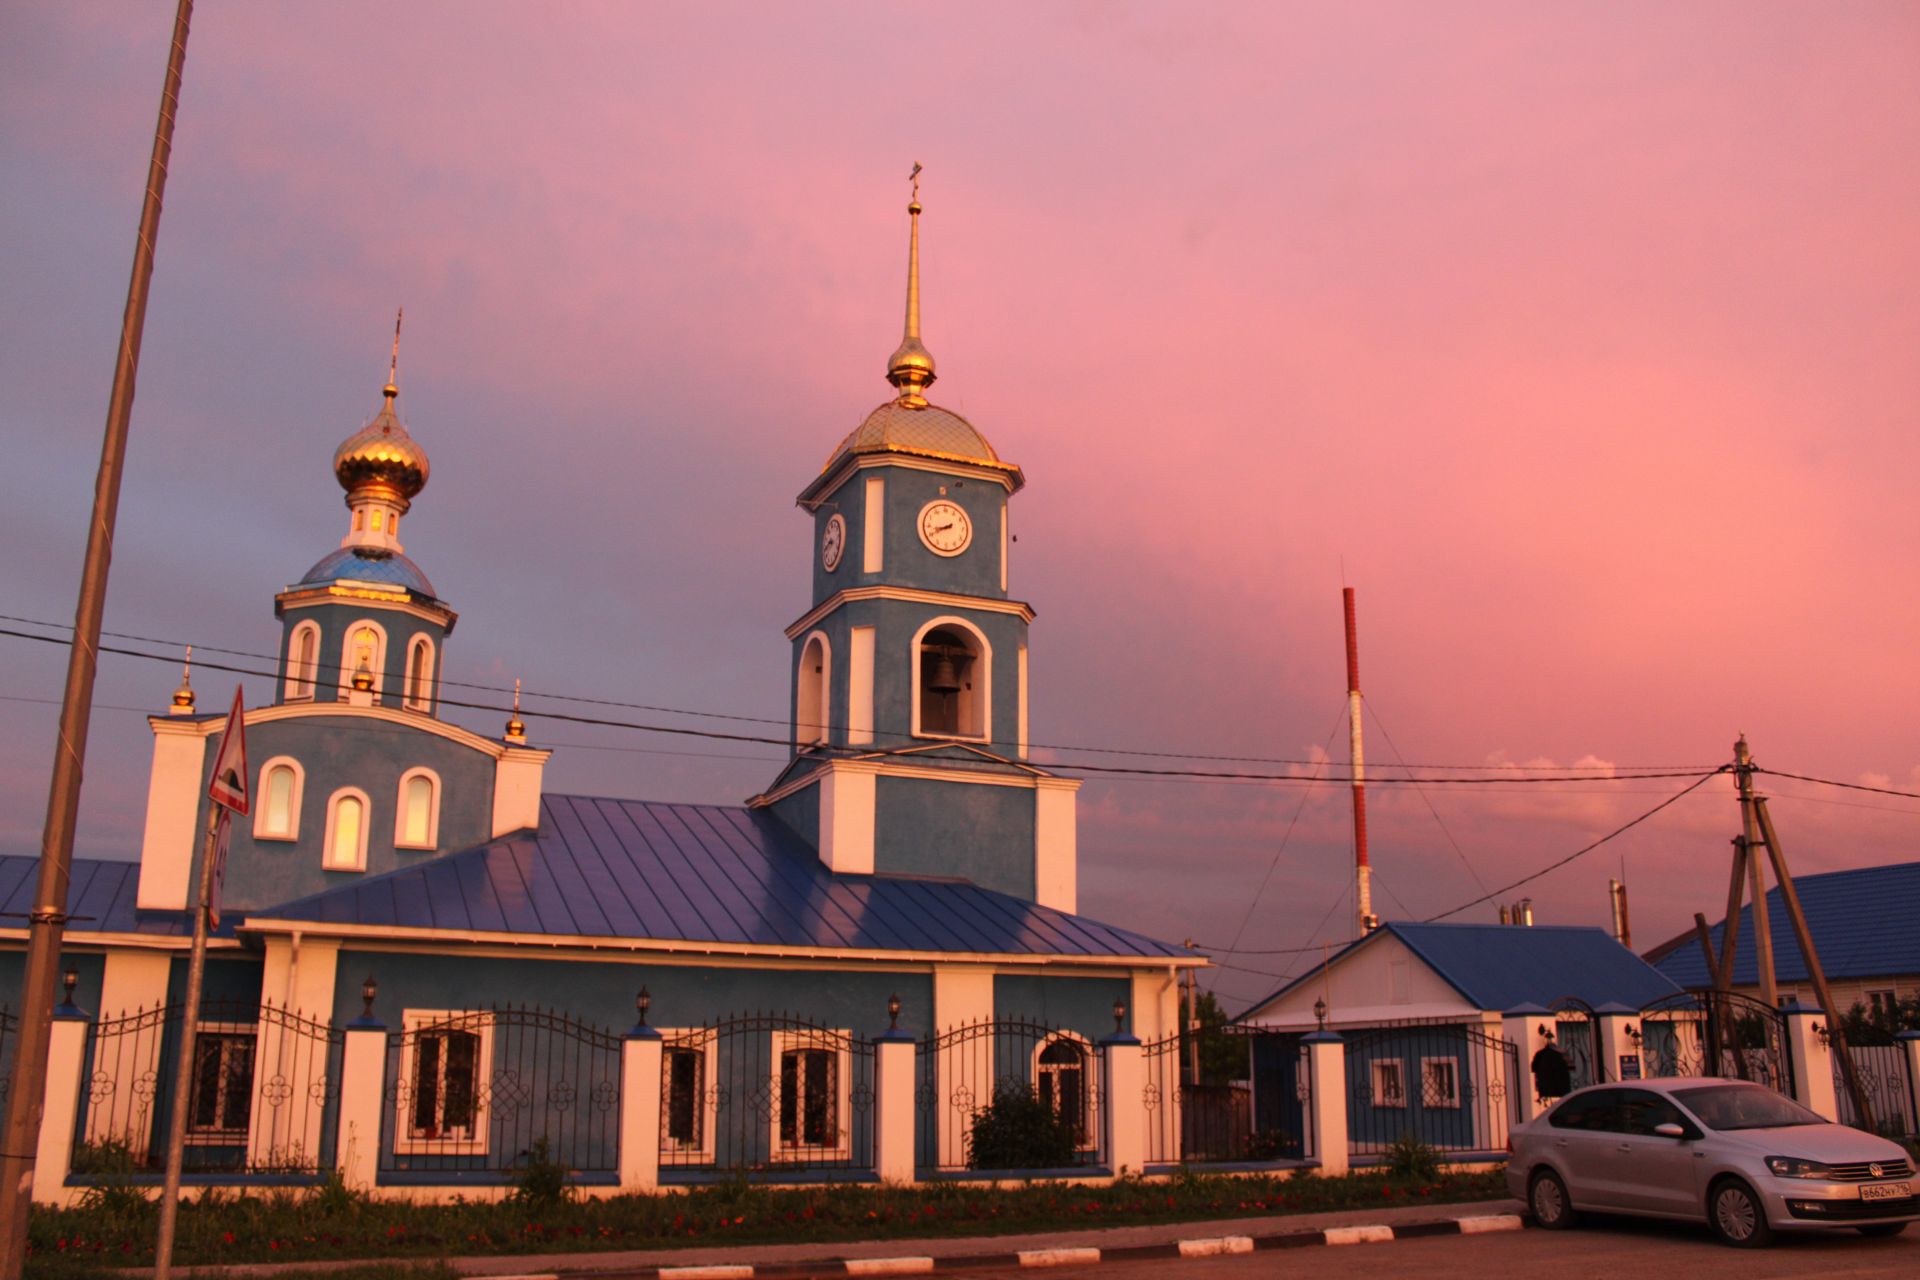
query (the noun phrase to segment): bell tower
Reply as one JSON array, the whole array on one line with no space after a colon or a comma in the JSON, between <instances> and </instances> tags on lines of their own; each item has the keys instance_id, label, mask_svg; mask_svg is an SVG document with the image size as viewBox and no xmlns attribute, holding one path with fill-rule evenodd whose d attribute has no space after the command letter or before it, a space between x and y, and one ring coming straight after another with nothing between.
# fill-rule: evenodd
<instances>
[{"instance_id":1,"label":"bell tower","mask_svg":"<svg viewBox=\"0 0 1920 1280\"><path fill-rule=\"evenodd\" d=\"M972 423L926 398L937 368L921 332L919 165L914 166L904 333L885 370L895 393L844 437L796 501L810 516L811 606L785 632L792 646L791 760L772 787L755 799L808 839L837 871L957 876L1025 898L1074 909L1074 780L1056 778L1028 762L1028 629L1035 611L1008 593L1008 502L1026 483L1020 467L1003 459Z\"/></svg>"}]
</instances>

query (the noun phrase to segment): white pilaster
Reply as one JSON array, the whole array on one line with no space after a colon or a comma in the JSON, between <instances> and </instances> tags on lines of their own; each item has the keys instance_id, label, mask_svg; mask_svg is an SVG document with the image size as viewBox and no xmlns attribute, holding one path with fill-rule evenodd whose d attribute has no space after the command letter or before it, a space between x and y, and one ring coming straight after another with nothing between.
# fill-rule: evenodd
<instances>
[{"instance_id":1,"label":"white pilaster","mask_svg":"<svg viewBox=\"0 0 1920 1280\"><path fill-rule=\"evenodd\" d=\"M347 1189L372 1192L377 1176L388 1030L385 1025L368 1017L349 1023L345 1031L340 1090L336 1164Z\"/></svg>"},{"instance_id":2,"label":"white pilaster","mask_svg":"<svg viewBox=\"0 0 1920 1280\"><path fill-rule=\"evenodd\" d=\"M142 909L182 910L186 907L191 865L196 845L198 803L201 797L207 735L195 721L148 717L155 737L137 894L137 906Z\"/></svg>"},{"instance_id":3,"label":"white pilaster","mask_svg":"<svg viewBox=\"0 0 1920 1280\"><path fill-rule=\"evenodd\" d=\"M851 762L835 761L825 766L819 788L819 859L836 873L872 874L875 863L875 826L877 770Z\"/></svg>"},{"instance_id":4,"label":"white pilaster","mask_svg":"<svg viewBox=\"0 0 1920 1280\"><path fill-rule=\"evenodd\" d=\"M1310 1096L1306 1107L1311 1131L1311 1148L1318 1160L1321 1172L1328 1175L1345 1174L1350 1168L1348 1134L1347 1095L1344 1042L1336 1032L1316 1031L1302 1037L1302 1044L1307 1052Z\"/></svg>"},{"instance_id":5,"label":"white pilaster","mask_svg":"<svg viewBox=\"0 0 1920 1280\"><path fill-rule=\"evenodd\" d=\"M98 1013L102 1019L118 1018L139 1010L158 1007L166 1003L167 986L173 952L113 948L105 951Z\"/></svg>"},{"instance_id":6,"label":"white pilaster","mask_svg":"<svg viewBox=\"0 0 1920 1280\"><path fill-rule=\"evenodd\" d=\"M936 1097L932 1105L935 1109L936 1161L948 1167L961 1161L966 1131L952 1114L956 1090L962 1081L971 1082L977 1094L990 1098L995 1082L992 1049L993 1037L981 1035L939 1051L935 1064ZM994 971L989 967L935 965L933 972L934 1015L930 1026L940 1034L967 1024L991 1020L994 1015Z\"/></svg>"},{"instance_id":7,"label":"white pilaster","mask_svg":"<svg viewBox=\"0 0 1920 1280\"><path fill-rule=\"evenodd\" d=\"M1796 1002L1785 1009L1787 1029L1794 1081L1794 1096L1801 1104L1827 1120L1838 1122L1838 1113L1832 1054L1825 1031L1831 1031L1829 1020L1823 1010L1806 1008Z\"/></svg>"},{"instance_id":8,"label":"white pilaster","mask_svg":"<svg viewBox=\"0 0 1920 1280\"><path fill-rule=\"evenodd\" d=\"M1035 795L1035 900L1041 905L1070 913L1077 911L1077 792L1081 780L1060 778L1037 778Z\"/></svg>"},{"instance_id":9,"label":"white pilaster","mask_svg":"<svg viewBox=\"0 0 1920 1280\"><path fill-rule=\"evenodd\" d=\"M622 1071L618 1171L620 1191L631 1194L650 1194L658 1190L662 1093L663 1041L659 1032L639 1025L628 1032L622 1048Z\"/></svg>"},{"instance_id":10,"label":"white pilaster","mask_svg":"<svg viewBox=\"0 0 1920 1280\"><path fill-rule=\"evenodd\" d=\"M34 1203L64 1204L67 1199L65 1181L71 1170L72 1151L90 1021L83 1012L64 1004L54 1011L50 1029L45 1092L31 1193Z\"/></svg>"},{"instance_id":11,"label":"white pilaster","mask_svg":"<svg viewBox=\"0 0 1920 1280\"><path fill-rule=\"evenodd\" d=\"M911 1034L896 1028L881 1034L875 1041L875 1173L884 1185L909 1185L915 1180L915 1108L916 1046Z\"/></svg>"},{"instance_id":12,"label":"white pilaster","mask_svg":"<svg viewBox=\"0 0 1920 1280\"><path fill-rule=\"evenodd\" d=\"M1139 1174L1144 1171L1147 1152L1147 1111L1145 1105L1146 1071L1142 1043L1132 1035L1118 1035L1102 1041L1100 1047L1104 1100L1102 1119L1102 1156L1108 1168L1116 1175Z\"/></svg>"},{"instance_id":13,"label":"white pilaster","mask_svg":"<svg viewBox=\"0 0 1920 1280\"><path fill-rule=\"evenodd\" d=\"M854 626L849 633L848 716L848 744L853 745L870 744L874 736L874 691L876 628L871 626Z\"/></svg>"},{"instance_id":14,"label":"white pilaster","mask_svg":"<svg viewBox=\"0 0 1920 1280\"><path fill-rule=\"evenodd\" d=\"M862 549L863 573L874 574L882 572L884 561L885 495L885 479L879 476L868 476L865 481L864 511Z\"/></svg>"},{"instance_id":15,"label":"white pilaster","mask_svg":"<svg viewBox=\"0 0 1920 1280\"><path fill-rule=\"evenodd\" d=\"M552 753L548 750L509 747L497 762L492 819L492 834L494 838L519 830L538 827L543 780L544 765Z\"/></svg>"}]
</instances>

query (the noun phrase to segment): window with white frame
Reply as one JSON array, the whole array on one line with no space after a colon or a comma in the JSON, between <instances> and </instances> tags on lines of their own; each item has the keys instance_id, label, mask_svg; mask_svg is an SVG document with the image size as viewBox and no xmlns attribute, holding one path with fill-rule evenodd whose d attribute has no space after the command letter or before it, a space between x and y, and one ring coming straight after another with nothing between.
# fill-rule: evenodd
<instances>
[{"instance_id":1,"label":"window with white frame","mask_svg":"<svg viewBox=\"0 0 1920 1280\"><path fill-rule=\"evenodd\" d=\"M1890 989L1869 989L1864 991L1869 1014L1877 1020L1895 1018L1899 1013L1897 990Z\"/></svg>"},{"instance_id":2,"label":"window with white frame","mask_svg":"<svg viewBox=\"0 0 1920 1280\"><path fill-rule=\"evenodd\" d=\"M485 1154L489 1147L482 1087L490 1067L493 1026L491 1016L483 1012L406 1010L403 1016L401 1067L402 1088L396 1091L395 1151L403 1153L454 1154Z\"/></svg>"},{"instance_id":3,"label":"window with white frame","mask_svg":"<svg viewBox=\"0 0 1920 1280\"><path fill-rule=\"evenodd\" d=\"M1403 1107L1407 1105L1405 1086L1404 1064L1399 1058L1389 1059L1374 1059L1370 1064L1370 1076L1372 1087L1372 1105L1376 1107Z\"/></svg>"},{"instance_id":4,"label":"window with white frame","mask_svg":"<svg viewBox=\"0 0 1920 1280\"><path fill-rule=\"evenodd\" d=\"M661 1154L679 1163L712 1163L717 1104L717 1037L710 1031L663 1030L662 1079Z\"/></svg>"},{"instance_id":5,"label":"window with white frame","mask_svg":"<svg viewBox=\"0 0 1920 1280\"><path fill-rule=\"evenodd\" d=\"M989 738L991 655L985 637L969 624L958 618L941 618L925 627L913 642L914 696L912 733L918 737Z\"/></svg>"},{"instance_id":6,"label":"window with white frame","mask_svg":"<svg viewBox=\"0 0 1920 1280\"><path fill-rule=\"evenodd\" d=\"M248 1024L200 1022L195 1040L187 1119L187 1140L195 1145L234 1145L246 1142L253 1089L256 1029Z\"/></svg>"},{"instance_id":7,"label":"window with white frame","mask_svg":"<svg viewBox=\"0 0 1920 1280\"><path fill-rule=\"evenodd\" d=\"M1090 1114L1090 1060L1087 1046L1076 1038L1063 1035L1049 1040L1037 1050L1034 1063L1034 1080L1037 1097L1072 1133L1076 1147L1084 1149L1093 1146L1095 1136Z\"/></svg>"},{"instance_id":8,"label":"window with white frame","mask_svg":"<svg viewBox=\"0 0 1920 1280\"><path fill-rule=\"evenodd\" d=\"M776 1100L772 1118L771 1149L775 1160L846 1159L851 1150L846 1032L814 1033L799 1031L773 1033L774 1088Z\"/></svg>"},{"instance_id":9,"label":"window with white frame","mask_svg":"<svg viewBox=\"0 0 1920 1280\"><path fill-rule=\"evenodd\" d=\"M297 839L303 784L303 769L294 758L282 756L270 759L261 766L254 812L253 836L257 840L274 840L291 841Z\"/></svg>"},{"instance_id":10,"label":"window with white frame","mask_svg":"<svg viewBox=\"0 0 1920 1280\"><path fill-rule=\"evenodd\" d=\"M439 777L431 769L415 768L403 774L398 788L394 842L398 848L434 849L438 842L437 826L440 797Z\"/></svg>"},{"instance_id":11,"label":"window with white frame","mask_svg":"<svg viewBox=\"0 0 1920 1280\"><path fill-rule=\"evenodd\" d=\"M356 788L343 788L333 794L328 803L325 849L323 855L323 869L356 871L366 868L370 806L366 794Z\"/></svg>"},{"instance_id":12,"label":"window with white frame","mask_svg":"<svg viewBox=\"0 0 1920 1280\"><path fill-rule=\"evenodd\" d=\"M404 701L406 708L414 710L429 710L432 702L434 649L431 639L423 635L417 635L409 642Z\"/></svg>"},{"instance_id":13,"label":"window with white frame","mask_svg":"<svg viewBox=\"0 0 1920 1280\"><path fill-rule=\"evenodd\" d=\"M309 700L314 696L316 675L320 645L320 631L317 623L309 620L299 623L294 629L289 641L286 675L285 698L289 701Z\"/></svg>"},{"instance_id":14,"label":"window with white frame","mask_svg":"<svg viewBox=\"0 0 1920 1280\"><path fill-rule=\"evenodd\" d=\"M380 701L385 668L386 633L380 625L370 619L361 619L348 627L344 641L339 683L343 690L352 690L357 680L364 678L369 682L374 703Z\"/></svg>"},{"instance_id":15,"label":"window with white frame","mask_svg":"<svg viewBox=\"0 0 1920 1280\"><path fill-rule=\"evenodd\" d=\"M1421 1061L1421 1092L1422 1104L1427 1107L1456 1108L1460 1106L1458 1063L1453 1057L1423 1057Z\"/></svg>"}]
</instances>

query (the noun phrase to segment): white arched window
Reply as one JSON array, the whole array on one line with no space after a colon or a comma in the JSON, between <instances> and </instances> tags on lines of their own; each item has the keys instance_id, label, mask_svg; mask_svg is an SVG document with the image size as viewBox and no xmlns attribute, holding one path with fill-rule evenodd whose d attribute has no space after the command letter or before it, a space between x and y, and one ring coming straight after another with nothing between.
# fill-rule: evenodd
<instances>
[{"instance_id":1,"label":"white arched window","mask_svg":"<svg viewBox=\"0 0 1920 1280\"><path fill-rule=\"evenodd\" d=\"M440 779L431 769L416 768L402 775L398 791L394 843L399 848L430 849L438 846L437 829L440 794Z\"/></svg>"},{"instance_id":2,"label":"white arched window","mask_svg":"<svg viewBox=\"0 0 1920 1280\"><path fill-rule=\"evenodd\" d=\"M304 777L302 767L291 757L282 756L270 759L261 766L253 811L254 820L253 835L256 840L297 840Z\"/></svg>"},{"instance_id":3,"label":"white arched window","mask_svg":"<svg viewBox=\"0 0 1920 1280\"><path fill-rule=\"evenodd\" d=\"M339 683L343 692L350 692L363 670L369 680L374 702L379 703L384 679L387 636L383 627L369 618L353 622L347 629L343 643Z\"/></svg>"},{"instance_id":4,"label":"white arched window","mask_svg":"<svg viewBox=\"0 0 1920 1280\"><path fill-rule=\"evenodd\" d=\"M1087 1148L1093 1144L1096 1132L1091 1113L1091 1064L1088 1046L1076 1037L1063 1033L1039 1046L1033 1064L1036 1096L1072 1131L1076 1147Z\"/></svg>"},{"instance_id":5,"label":"white arched window","mask_svg":"<svg viewBox=\"0 0 1920 1280\"><path fill-rule=\"evenodd\" d=\"M408 709L427 710L431 708L433 685L434 644L426 635L417 635L409 642L404 699L404 704Z\"/></svg>"},{"instance_id":6,"label":"white arched window","mask_svg":"<svg viewBox=\"0 0 1920 1280\"><path fill-rule=\"evenodd\" d=\"M312 699L315 691L315 679L321 640L318 624L309 620L300 623L294 628L289 640L286 670L285 697L288 701Z\"/></svg>"},{"instance_id":7,"label":"white arched window","mask_svg":"<svg viewBox=\"0 0 1920 1280\"><path fill-rule=\"evenodd\" d=\"M333 794L328 803L326 841L323 857L323 870L363 871L366 865L370 808L368 796L357 788L343 788Z\"/></svg>"},{"instance_id":8,"label":"white arched window","mask_svg":"<svg viewBox=\"0 0 1920 1280\"><path fill-rule=\"evenodd\" d=\"M986 740L990 738L991 676L991 649L983 633L966 620L956 617L941 617L926 623L914 637L912 653L914 700L911 732L916 736Z\"/></svg>"},{"instance_id":9,"label":"white arched window","mask_svg":"<svg viewBox=\"0 0 1920 1280\"><path fill-rule=\"evenodd\" d=\"M802 746L827 742L829 737L831 652L828 638L824 633L816 631L809 635L803 648L797 674L797 694L795 724L795 741Z\"/></svg>"}]
</instances>

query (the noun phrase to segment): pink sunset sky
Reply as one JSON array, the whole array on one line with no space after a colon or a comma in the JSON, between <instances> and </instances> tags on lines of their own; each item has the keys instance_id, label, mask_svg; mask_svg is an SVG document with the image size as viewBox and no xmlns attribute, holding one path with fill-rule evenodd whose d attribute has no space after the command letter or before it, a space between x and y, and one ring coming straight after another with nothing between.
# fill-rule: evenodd
<instances>
[{"instance_id":1,"label":"pink sunset sky","mask_svg":"<svg viewBox=\"0 0 1920 1280\"><path fill-rule=\"evenodd\" d=\"M1345 762L1340 586L1356 587L1374 764L1715 766L1744 729L1764 766L1920 791L1920 94L1920 13L1911 4L1685 4L265 5L205 0L195 12L107 610L109 630L268 653L279 634L270 602L344 531L330 453L377 408L395 306L406 306L400 410L434 461L406 546L461 615L448 677L780 721L781 726L625 711L649 723L779 734L788 710L788 623L808 606L811 527L792 500L846 431L889 393L881 374L900 331L908 167L924 161L925 335L942 373L933 400L968 416L1031 482L1014 504L1013 594L1033 602L1033 739L1055 745ZM0 44L0 431L5 614L69 621L172 5L12 6ZM1081 909L1158 936L1269 951L1350 937L1351 832L1344 787L1092 777L1081 793ZM1595 785L1376 787L1370 816L1383 915L1427 917L1556 861L1686 785L1663 779ZM1605 924L1607 877L1626 874L1640 949L1721 908L1736 807L1719 778L1631 833L1528 887L1541 922ZM555 791L737 803L773 777L779 748L544 722L529 716ZM110 656L102 666L78 852L133 858L143 822L149 731L178 671ZM7 638L0 743L0 852L37 850L65 651ZM1920 801L1769 780L1782 840L1803 873L1914 858ZM1210 981L1234 1005L1272 986L1298 957L1242 954ZM202 673L203 707L233 678ZM453 717L497 734L498 714Z\"/></svg>"}]
</instances>

